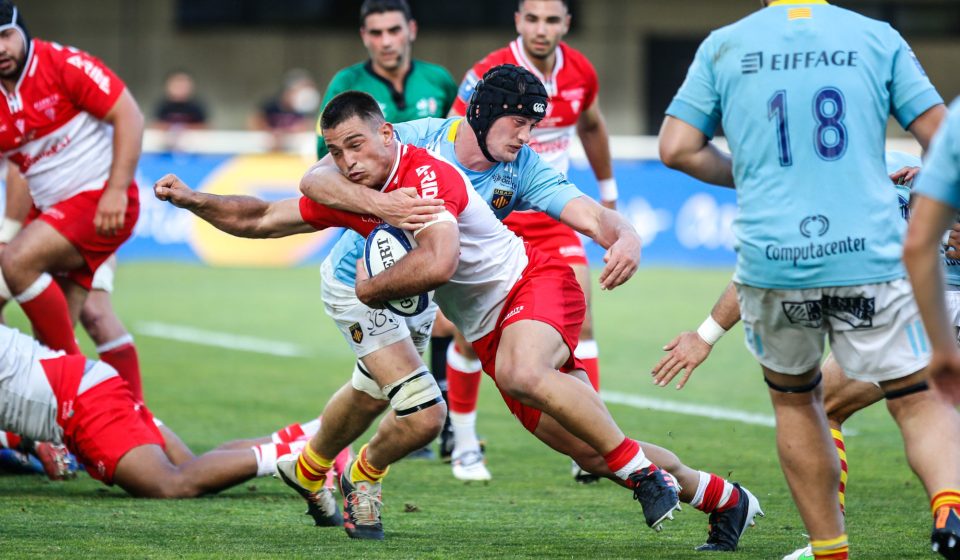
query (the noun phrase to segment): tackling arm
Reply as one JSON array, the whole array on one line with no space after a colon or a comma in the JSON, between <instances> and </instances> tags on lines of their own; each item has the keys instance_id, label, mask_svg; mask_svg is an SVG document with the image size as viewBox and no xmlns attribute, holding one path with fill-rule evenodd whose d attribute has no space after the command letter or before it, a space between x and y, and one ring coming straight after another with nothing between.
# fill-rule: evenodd
<instances>
[{"instance_id":1,"label":"tackling arm","mask_svg":"<svg viewBox=\"0 0 960 560\"><path fill-rule=\"evenodd\" d=\"M600 187L600 201L603 206L610 209L615 209L618 195L615 180L614 182L609 140L605 120L598 106L598 102L594 100L590 107L580 115L577 124L577 132L588 160Z\"/></svg>"},{"instance_id":2,"label":"tackling arm","mask_svg":"<svg viewBox=\"0 0 960 560\"><path fill-rule=\"evenodd\" d=\"M377 216L390 224L408 230L416 230L434 219L434 215L443 210L443 199L424 199L419 197L415 188L410 187L398 189L385 193L355 184L342 175L333 162L332 156L327 155L309 169L300 181L300 189L303 195L320 204L336 209L361 214L369 214Z\"/></svg>"},{"instance_id":3,"label":"tackling arm","mask_svg":"<svg viewBox=\"0 0 960 560\"><path fill-rule=\"evenodd\" d=\"M300 214L298 198L292 198L269 203L255 197L231 195L216 195L194 191L174 175L166 175L157 182L154 187L155 196L160 200L169 202L175 206L188 210L220 230L237 237L256 238L278 238L296 234L317 231L314 227L305 222Z\"/></svg>"},{"instance_id":4,"label":"tackling arm","mask_svg":"<svg viewBox=\"0 0 960 560\"><path fill-rule=\"evenodd\" d=\"M732 188L734 187L731 157L717 148L700 130L677 118L666 116L659 137L660 158L666 166L683 172L707 183Z\"/></svg>"},{"instance_id":5,"label":"tackling arm","mask_svg":"<svg viewBox=\"0 0 960 560\"><path fill-rule=\"evenodd\" d=\"M357 297L365 304L372 307L379 306L387 301L425 293L446 283L454 274L459 263L459 232L456 222L441 222L421 230L416 236L418 246L389 268L370 279L367 274L362 262L358 261L357 267L356 290Z\"/></svg>"},{"instance_id":6,"label":"tackling arm","mask_svg":"<svg viewBox=\"0 0 960 560\"><path fill-rule=\"evenodd\" d=\"M639 263L642 243L638 233L629 221L617 212L603 207L588 197L580 196L569 201L560 213L560 221L592 239L607 250L604 257L605 265L599 280L602 289L612 289L624 283L635 273Z\"/></svg>"}]
</instances>

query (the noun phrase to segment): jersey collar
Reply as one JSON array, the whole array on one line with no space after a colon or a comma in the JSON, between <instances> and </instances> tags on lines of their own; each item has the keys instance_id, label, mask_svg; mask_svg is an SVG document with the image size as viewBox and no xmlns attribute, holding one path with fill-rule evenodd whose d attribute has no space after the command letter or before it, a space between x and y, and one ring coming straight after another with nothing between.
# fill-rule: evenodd
<instances>
[{"instance_id":1,"label":"jersey collar","mask_svg":"<svg viewBox=\"0 0 960 560\"><path fill-rule=\"evenodd\" d=\"M813 5L817 4L824 5L830 4L825 0L774 0L769 3L768 7L787 5Z\"/></svg>"},{"instance_id":2,"label":"jersey collar","mask_svg":"<svg viewBox=\"0 0 960 560\"><path fill-rule=\"evenodd\" d=\"M564 61L563 50L558 43L556 50L556 59L553 71L549 77L545 77L527 57L522 45L522 38L518 36L518 38L510 43L510 49L515 59L526 69L533 73L544 85L550 97L557 95L558 90L557 85L557 77L564 65Z\"/></svg>"},{"instance_id":3,"label":"jersey collar","mask_svg":"<svg viewBox=\"0 0 960 560\"><path fill-rule=\"evenodd\" d=\"M401 160L407 149L407 144L402 144L399 140L395 140L397 145L395 160L391 171L388 177L380 189L381 192L384 192L394 180L396 177Z\"/></svg>"}]
</instances>

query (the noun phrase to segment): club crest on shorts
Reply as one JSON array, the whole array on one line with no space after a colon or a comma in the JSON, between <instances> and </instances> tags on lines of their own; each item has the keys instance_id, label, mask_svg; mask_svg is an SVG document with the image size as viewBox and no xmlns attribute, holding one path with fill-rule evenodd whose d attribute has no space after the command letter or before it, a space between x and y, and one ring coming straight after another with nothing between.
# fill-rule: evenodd
<instances>
[{"instance_id":1,"label":"club crest on shorts","mask_svg":"<svg viewBox=\"0 0 960 560\"><path fill-rule=\"evenodd\" d=\"M491 203L492 206L497 209L502 209L507 206L510 202L514 193L511 190L495 188L493 191L493 197Z\"/></svg>"},{"instance_id":2,"label":"club crest on shorts","mask_svg":"<svg viewBox=\"0 0 960 560\"><path fill-rule=\"evenodd\" d=\"M359 344L362 342L364 334L363 333L362 328L359 322L356 322L349 327L351 338L355 343Z\"/></svg>"}]
</instances>

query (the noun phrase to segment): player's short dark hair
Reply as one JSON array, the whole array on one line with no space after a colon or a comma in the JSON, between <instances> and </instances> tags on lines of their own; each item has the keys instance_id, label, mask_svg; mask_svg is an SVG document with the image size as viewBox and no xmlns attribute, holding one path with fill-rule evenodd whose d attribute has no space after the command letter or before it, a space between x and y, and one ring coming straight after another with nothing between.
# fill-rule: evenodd
<instances>
[{"instance_id":1,"label":"player's short dark hair","mask_svg":"<svg viewBox=\"0 0 960 560\"><path fill-rule=\"evenodd\" d=\"M360 20L361 26L365 25L365 20L368 15L397 11L402 12L406 21L410 22L413 18L411 10L406 0L365 0L361 6L360 11Z\"/></svg>"},{"instance_id":2,"label":"player's short dark hair","mask_svg":"<svg viewBox=\"0 0 960 560\"><path fill-rule=\"evenodd\" d=\"M376 99L364 92L351 90L336 95L326 106L323 110L320 119L320 126L322 130L332 129L355 116L359 117L363 120L381 124L385 122L385 118Z\"/></svg>"},{"instance_id":3,"label":"player's short dark hair","mask_svg":"<svg viewBox=\"0 0 960 560\"><path fill-rule=\"evenodd\" d=\"M518 0L517 11L519 11L522 9L523 5L527 0ZM569 11L570 6L569 5L568 0L559 0L564 6Z\"/></svg>"}]
</instances>

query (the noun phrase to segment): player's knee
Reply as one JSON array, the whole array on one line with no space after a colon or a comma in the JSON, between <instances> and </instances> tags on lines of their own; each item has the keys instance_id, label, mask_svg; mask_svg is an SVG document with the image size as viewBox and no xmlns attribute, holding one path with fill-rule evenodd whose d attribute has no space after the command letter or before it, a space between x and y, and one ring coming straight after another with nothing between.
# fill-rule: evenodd
<instances>
[{"instance_id":1,"label":"player's knee","mask_svg":"<svg viewBox=\"0 0 960 560\"><path fill-rule=\"evenodd\" d=\"M441 428L447 411L439 387L435 379L426 366L422 366L414 371L395 382L383 387L383 391L390 400L390 405L393 409L398 419L427 423L432 428L432 424L439 424Z\"/></svg>"},{"instance_id":2,"label":"player's knee","mask_svg":"<svg viewBox=\"0 0 960 560\"><path fill-rule=\"evenodd\" d=\"M417 412L402 417L402 421L407 424L411 428L413 432L423 435L424 441L430 441L438 437L443 427L447 414L447 409L445 404L441 402L434 406L416 411Z\"/></svg>"},{"instance_id":3,"label":"player's knee","mask_svg":"<svg viewBox=\"0 0 960 560\"><path fill-rule=\"evenodd\" d=\"M544 379L542 368L533 365L528 362L517 360L509 360L510 363L497 365L497 383L499 387L512 397L525 404L533 404L538 401L538 397L542 392L542 386Z\"/></svg>"}]
</instances>

